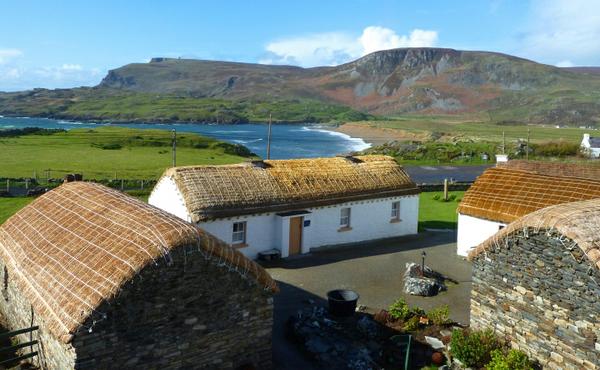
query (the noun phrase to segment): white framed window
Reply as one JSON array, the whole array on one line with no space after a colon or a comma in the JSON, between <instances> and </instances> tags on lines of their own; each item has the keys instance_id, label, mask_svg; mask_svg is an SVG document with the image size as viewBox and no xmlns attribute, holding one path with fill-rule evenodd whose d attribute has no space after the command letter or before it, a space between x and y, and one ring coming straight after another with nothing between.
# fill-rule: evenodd
<instances>
[{"instance_id":1,"label":"white framed window","mask_svg":"<svg viewBox=\"0 0 600 370\"><path fill-rule=\"evenodd\" d=\"M400 201L394 201L396 202L392 202L391 214L391 218L394 220L399 220L400 218Z\"/></svg>"},{"instance_id":2,"label":"white framed window","mask_svg":"<svg viewBox=\"0 0 600 370\"><path fill-rule=\"evenodd\" d=\"M246 242L246 234L247 224L244 220L243 222L234 222L233 224L232 243L235 244L245 244Z\"/></svg>"},{"instance_id":3,"label":"white framed window","mask_svg":"<svg viewBox=\"0 0 600 370\"><path fill-rule=\"evenodd\" d=\"M351 213L351 208L342 208L340 212L340 227L344 228L345 227L350 227Z\"/></svg>"}]
</instances>

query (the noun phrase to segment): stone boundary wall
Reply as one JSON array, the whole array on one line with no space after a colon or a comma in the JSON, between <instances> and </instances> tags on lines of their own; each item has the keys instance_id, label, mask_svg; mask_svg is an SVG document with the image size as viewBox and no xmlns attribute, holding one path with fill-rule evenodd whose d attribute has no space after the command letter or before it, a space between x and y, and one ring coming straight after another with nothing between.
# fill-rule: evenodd
<instances>
[{"instance_id":1,"label":"stone boundary wall","mask_svg":"<svg viewBox=\"0 0 600 370\"><path fill-rule=\"evenodd\" d=\"M492 328L499 335L508 339L513 347L523 351L546 367L552 369L592 369L600 367L600 275L598 269L589 262L579 247L570 240L544 230L538 232L529 229L510 235L506 238L508 246L504 245L504 240L499 241L501 246L481 253L473 261L473 281L471 299L471 326L475 328Z\"/></svg>"}]
</instances>

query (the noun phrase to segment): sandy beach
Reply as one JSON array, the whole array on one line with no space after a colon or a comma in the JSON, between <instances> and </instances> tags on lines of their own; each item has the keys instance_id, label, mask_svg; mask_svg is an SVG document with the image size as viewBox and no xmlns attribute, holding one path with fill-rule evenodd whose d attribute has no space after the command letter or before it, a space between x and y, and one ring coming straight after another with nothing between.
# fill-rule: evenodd
<instances>
[{"instance_id":1,"label":"sandy beach","mask_svg":"<svg viewBox=\"0 0 600 370\"><path fill-rule=\"evenodd\" d=\"M330 130L346 134L355 138L360 138L374 146L381 145L391 141L422 140L424 140L422 136L400 130L385 128L375 127L364 124L354 123L347 123L335 128L331 128Z\"/></svg>"}]
</instances>

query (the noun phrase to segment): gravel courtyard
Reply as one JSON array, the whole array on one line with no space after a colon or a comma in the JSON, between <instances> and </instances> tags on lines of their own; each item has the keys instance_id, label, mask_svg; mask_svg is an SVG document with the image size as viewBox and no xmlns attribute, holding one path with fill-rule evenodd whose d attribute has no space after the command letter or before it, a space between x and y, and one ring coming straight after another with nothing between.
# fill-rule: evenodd
<instances>
[{"instance_id":1,"label":"gravel courtyard","mask_svg":"<svg viewBox=\"0 0 600 370\"><path fill-rule=\"evenodd\" d=\"M287 319L301 308L306 307L309 299L319 304L326 305L326 292L333 289L345 288L354 290L360 294L359 304L367 306L367 311L374 312L389 305L399 297L404 297L409 304L418 306L426 310L444 304L449 306L452 319L459 322L469 324L469 303L471 284L471 264L456 255L456 234L452 232L426 232L419 235L348 247L335 248L314 252L308 255L297 256L265 265L268 271L278 282L281 292L275 296L275 315L273 336L274 348L274 364L276 369L311 369L315 367L285 338L285 328ZM435 297L419 297L403 294L403 276L406 262L420 262L423 250L427 253L426 264L435 270L459 282L457 285L450 284L448 290Z\"/></svg>"}]
</instances>

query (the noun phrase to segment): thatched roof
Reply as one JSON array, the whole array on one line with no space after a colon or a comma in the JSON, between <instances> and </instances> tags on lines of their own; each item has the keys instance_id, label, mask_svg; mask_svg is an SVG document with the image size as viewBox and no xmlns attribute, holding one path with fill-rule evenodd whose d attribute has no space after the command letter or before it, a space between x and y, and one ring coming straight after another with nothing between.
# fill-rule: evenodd
<instances>
[{"instance_id":1,"label":"thatched roof","mask_svg":"<svg viewBox=\"0 0 600 370\"><path fill-rule=\"evenodd\" d=\"M539 209L558 204L589 199L600 198L600 181L580 178L551 176L504 168L490 168L485 171L466 192L458 208L459 213L479 218L508 223Z\"/></svg>"},{"instance_id":2,"label":"thatched roof","mask_svg":"<svg viewBox=\"0 0 600 370\"><path fill-rule=\"evenodd\" d=\"M228 265L268 289L277 290L276 284L265 270L208 233L163 211L115 190L94 183L75 182L65 184L43 195L7 220L0 228L0 256L6 264L9 274L32 304L37 316L43 318L51 332L65 342L71 341L72 336L103 301L110 300L116 296L124 284L131 280L146 266L161 258L166 257L175 248L192 245L208 259Z\"/></svg>"},{"instance_id":3,"label":"thatched roof","mask_svg":"<svg viewBox=\"0 0 600 370\"><path fill-rule=\"evenodd\" d=\"M287 210L326 205L349 201L401 195L416 194L420 191L404 170L393 158L385 156L358 156L349 158L344 157L286 160L267 160L258 164L246 163L235 165L178 167L167 170L163 176L169 177L174 180L182 194L189 213L194 222L235 215Z\"/></svg>"},{"instance_id":4,"label":"thatched roof","mask_svg":"<svg viewBox=\"0 0 600 370\"><path fill-rule=\"evenodd\" d=\"M580 162L555 162L539 161L517 160L511 160L506 162L502 162L498 164L499 167L525 171L544 175L564 177L572 177L583 178L600 181L600 163L594 161Z\"/></svg>"},{"instance_id":5,"label":"thatched roof","mask_svg":"<svg viewBox=\"0 0 600 370\"><path fill-rule=\"evenodd\" d=\"M546 232L555 232L575 242L593 265L600 269L600 235L598 231L600 226L600 199L595 199L551 206L529 214L512 223L478 246L468 254L468 259L473 259L485 251L495 247L502 248L505 243L502 243L508 236L530 228L537 233Z\"/></svg>"}]
</instances>

